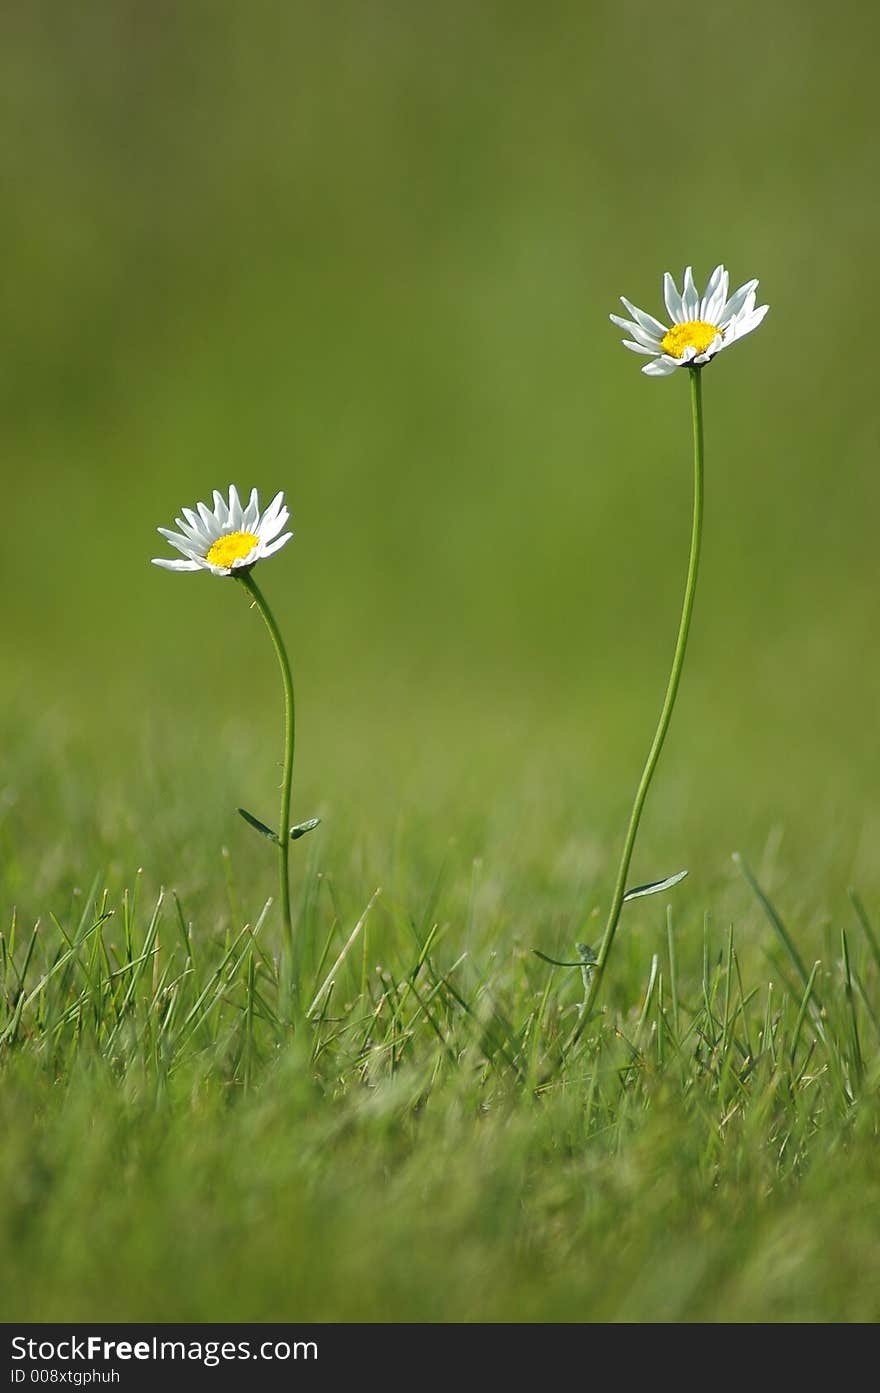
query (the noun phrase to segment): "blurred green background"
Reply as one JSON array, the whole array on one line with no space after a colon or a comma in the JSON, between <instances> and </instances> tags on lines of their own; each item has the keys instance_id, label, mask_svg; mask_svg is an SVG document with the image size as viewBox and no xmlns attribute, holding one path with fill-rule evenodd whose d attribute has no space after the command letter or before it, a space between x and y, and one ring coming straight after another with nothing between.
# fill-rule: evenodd
<instances>
[{"instance_id":1,"label":"blurred green background","mask_svg":"<svg viewBox=\"0 0 880 1393\"><path fill-rule=\"evenodd\" d=\"M462 865L488 853L507 893L539 867L548 906L581 904L585 885L604 886L663 690L686 567L691 478L687 381L647 381L607 320L620 292L657 313L662 272L692 262L700 281L723 259L735 284L756 275L772 310L763 328L705 375L708 486L704 566L682 695L633 870L662 874L689 863L696 890L730 881L729 852L783 859L790 880L833 909L850 879L878 889L877 407L871 309L877 298L876 57L880 19L855 1L667 7L648 2L232 4L107 0L82 8L51 2L4 8L0 79L3 105L3 457L8 515L0 556L3 604L3 838L6 892L27 909L104 864L128 876L146 855L152 879L210 886L224 839L271 881L271 867L230 812L240 801L272 816L280 704L272 655L238 588L152 569L157 525L229 481L288 494L297 538L260 576L296 657L300 728L295 812L326 814L315 857L348 857L360 891L387 875L400 837L420 841L427 884L453 840ZM181 803L208 831L204 866L182 839Z\"/></svg>"}]
</instances>

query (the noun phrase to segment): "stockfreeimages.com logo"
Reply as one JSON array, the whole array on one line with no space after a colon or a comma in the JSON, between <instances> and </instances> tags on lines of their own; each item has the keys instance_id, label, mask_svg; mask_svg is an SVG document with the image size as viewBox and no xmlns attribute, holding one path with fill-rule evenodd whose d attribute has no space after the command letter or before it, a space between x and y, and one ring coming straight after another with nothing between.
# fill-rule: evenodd
<instances>
[{"instance_id":1,"label":"stockfreeimages.com logo","mask_svg":"<svg viewBox=\"0 0 880 1393\"><path fill-rule=\"evenodd\" d=\"M14 1336L11 1341L13 1361L28 1361L32 1363L106 1364L120 1362L196 1362L208 1367L215 1367L224 1362L258 1360L282 1362L292 1360L318 1360L318 1347L315 1341L264 1341L258 1344L242 1341L163 1340L156 1336L143 1340L107 1340L99 1336L70 1337L55 1341ZM13 1370L13 1382L23 1382L26 1376L25 1369Z\"/></svg>"}]
</instances>

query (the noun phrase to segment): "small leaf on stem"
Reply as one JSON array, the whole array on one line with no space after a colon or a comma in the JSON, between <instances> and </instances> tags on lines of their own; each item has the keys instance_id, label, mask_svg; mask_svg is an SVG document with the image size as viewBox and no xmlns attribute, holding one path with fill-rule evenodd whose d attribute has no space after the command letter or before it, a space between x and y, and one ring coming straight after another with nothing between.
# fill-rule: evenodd
<instances>
[{"instance_id":1,"label":"small leaf on stem","mask_svg":"<svg viewBox=\"0 0 880 1393\"><path fill-rule=\"evenodd\" d=\"M290 830L290 840L296 840L317 827L321 821L321 817L315 817L294 826Z\"/></svg>"},{"instance_id":2,"label":"small leaf on stem","mask_svg":"<svg viewBox=\"0 0 880 1393\"><path fill-rule=\"evenodd\" d=\"M536 949L532 949L533 953L547 963L558 966L569 967L590 968L596 964L597 960L595 952L589 944L577 943L576 948L580 956L577 961L567 961L557 960Z\"/></svg>"},{"instance_id":3,"label":"small leaf on stem","mask_svg":"<svg viewBox=\"0 0 880 1393\"><path fill-rule=\"evenodd\" d=\"M674 886L684 879L688 874L687 868L673 875L662 880L645 884L631 888L624 896L624 902L637 898L661 892Z\"/></svg>"},{"instance_id":4,"label":"small leaf on stem","mask_svg":"<svg viewBox=\"0 0 880 1393\"><path fill-rule=\"evenodd\" d=\"M279 844L278 839L274 831L258 819L244 808L239 807L237 810L240 816L251 826L262 835L275 844Z\"/></svg>"}]
</instances>

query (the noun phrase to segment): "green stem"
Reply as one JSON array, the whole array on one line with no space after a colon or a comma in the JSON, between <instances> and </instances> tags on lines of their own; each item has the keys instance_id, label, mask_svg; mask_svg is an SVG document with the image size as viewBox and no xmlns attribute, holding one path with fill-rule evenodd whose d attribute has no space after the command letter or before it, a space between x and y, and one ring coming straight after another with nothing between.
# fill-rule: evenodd
<instances>
[{"instance_id":1,"label":"green stem","mask_svg":"<svg viewBox=\"0 0 880 1393\"><path fill-rule=\"evenodd\" d=\"M279 663L284 693L284 763L278 833L280 894L285 946L288 965L292 965L293 933L291 915L289 873L290 815L295 737L295 716L294 693L290 664L281 634L273 615L250 570L236 577L248 592L261 615L272 640Z\"/></svg>"},{"instance_id":2,"label":"green stem","mask_svg":"<svg viewBox=\"0 0 880 1393\"><path fill-rule=\"evenodd\" d=\"M630 817L610 908L591 983L574 1030L565 1047L566 1053L580 1037L594 1009L610 954L624 901L627 877L645 802L669 727L681 678L694 603L699 563L703 514L704 480L704 448L701 367L693 367L689 369L691 389L694 455L694 501L689 563L683 605L672 667L658 724L637 790Z\"/></svg>"}]
</instances>

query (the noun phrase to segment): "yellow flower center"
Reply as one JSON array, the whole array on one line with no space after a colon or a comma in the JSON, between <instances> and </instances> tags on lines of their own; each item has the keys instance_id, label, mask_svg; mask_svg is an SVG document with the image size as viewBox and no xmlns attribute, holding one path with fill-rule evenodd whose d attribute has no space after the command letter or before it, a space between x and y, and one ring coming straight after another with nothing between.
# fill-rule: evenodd
<instances>
[{"instance_id":1,"label":"yellow flower center","mask_svg":"<svg viewBox=\"0 0 880 1393\"><path fill-rule=\"evenodd\" d=\"M231 568L234 562L244 559L252 550L258 541L258 537L249 532L236 531L225 535L217 539L210 547L206 554L206 560L212 565L225 568Z\"/></svg>"},{"instance_id":2,"label":"yellow flower center","mask_svg":"<svg viewBox=\"0 0 880 1393\"><path fill-rule=\"evenodd\" d=\"M686 349L690 347L694 348L697 354L705 352L720 332L716 326L704 321L698 320L673 325L661 340L661 347L665 353L675 358L682 358Z\"/></svg>"}]
</instances>

